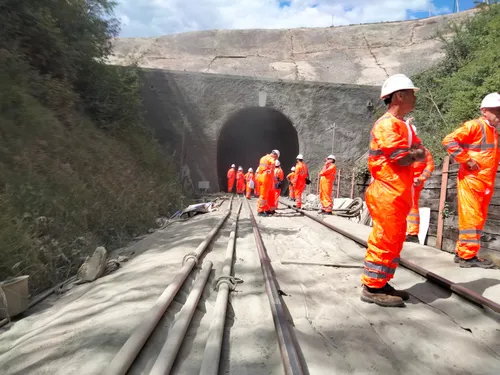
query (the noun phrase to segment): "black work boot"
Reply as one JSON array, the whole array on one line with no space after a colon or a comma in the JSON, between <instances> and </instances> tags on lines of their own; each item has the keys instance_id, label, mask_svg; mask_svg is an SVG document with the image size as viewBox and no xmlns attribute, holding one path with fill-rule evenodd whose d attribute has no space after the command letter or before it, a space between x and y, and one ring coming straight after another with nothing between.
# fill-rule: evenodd
<instances>
[{"instance_id":1,"label":"black work boot","mask_svg":"<svg viewBox=\"0 0 500 375\"><path fill-rule=\"evenodd\" d=\"M405 301L409 299L410 298L410 294L407 291L403 290L397 290L389 284L388 283L382 288L386 294L399 297Z\"/></svg>"},{"instance_id":2,"label":"black work boot","mask_svg":"<svg viewBox=\"0 0 500 375\"><path fill-rule=\"evenodd\" d=\"M487 269L496 267L495 266L495 264L490 260L482 258L480 258L476 256L476 257L469 259L464 259L460 258L459 261L459 266L462 268L467 268L476 267L483 268Z\"/></svg>"},{"instance_id":3,"label":"black work boot","mask_svg":"<svg viewBox=\"0 0 500 375\"><path fill-rule=\"evenodd\" d=\"M404 306L404 302L402 298L398 296L388 294L384 288L370 288L365 285L362 285L361 300L368 303L374 303L380 306L387 307L400 307Z\"/></svg>"},{"instance_id":4,"label":"black work boot","mask_svg":"<svg viewBox=\"0 0 500 375\"><path fill-rule=\"evenodd\" d=\"M260 212L256 214L258 215L256 216L267 217L270 215L266 212Z\"/></svg>"},{"instance_id":5,"label":"black work boot","mask_svg":"<svg viewBox=\"0 0 500 375\"><path fill-rule=\"evenodd\" d=\"M407 235L405 241L406 242L420 243L419 242L418 236L414 235Z\"/></svg>"}]
</instances>

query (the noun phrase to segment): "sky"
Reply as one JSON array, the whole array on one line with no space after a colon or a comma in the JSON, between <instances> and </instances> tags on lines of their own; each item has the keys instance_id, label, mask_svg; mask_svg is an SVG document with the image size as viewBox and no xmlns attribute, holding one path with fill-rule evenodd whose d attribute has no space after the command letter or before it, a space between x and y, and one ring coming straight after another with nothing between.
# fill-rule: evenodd
<instances>
[{"instance_id":1,"label":"sky","mask_svg":"<svg viewBox=\"0 0 500 375\"><path fill-rule=\"evenodd\" d=\"M450 13L456 9L456 0L117 0L115 14L122 22L120 37L150 37L190 31L217 29L280 28L313 27L325 27L352 24L405 20L428 17L430 8L433 16ZM459 0L459 10L465 10L474 7L474 0Z\"/></svg>"}]
</instances>

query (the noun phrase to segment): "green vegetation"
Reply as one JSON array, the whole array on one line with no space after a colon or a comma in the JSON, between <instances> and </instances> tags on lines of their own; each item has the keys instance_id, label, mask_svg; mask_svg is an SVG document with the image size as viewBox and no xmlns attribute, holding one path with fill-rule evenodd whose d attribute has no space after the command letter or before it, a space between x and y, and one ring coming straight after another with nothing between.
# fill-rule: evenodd
<instances>
[{"instance_id":1,"label":"green vegetation","mask_svg":"<svg viewBox=\"0 0 500 375\"><path fill-rule=\"evenodd\" d=\"M4 0L0 4L0 279L29 273L34 292L66 279L98 245L116 248L126 243L133 237L148 230L158 216L171 214L179 204L181 196L176 176L168 160L160 151L153 137L143 125L140 92L140 72L136 67L122 68L105 65L104 60L110 52L110 39L117 35L119 25L111 12L115 3L108 0Z\"/></svg>"},{"instance_id":2,"label":"green vegetation","mask_svg":"<svg viewBox=\"0 0 500 375\"><path fill-rule=\"evenodd\" d=\"M460 126L465 121L478 117L480 113L479 106L482 99L486 94L500 90L500 4L496 3L488 6L480 5L477 14L461 23L451 24L448 30L443 30L437 37L443 42L445 55L441 62L432 68L413 77L413 82L422 89L418 94L417 105L412 115L415 119L414 123L418 129L418 134L425 146L431 150L437 165L441 164L446 152L441 143L444 136ZM357 179L366 180L369 173L365 157L355 165ZM449 33L453 34L451 38L443 37ZM382 114L378 112L376 116Z\"/></svg>"},{"instance_id":3,"label":"green vegetation","mask_svg":"<svg viewBox=\"0 0 500 375\"><path fill-rule=\"evenodd\" d=\"M444 43L445 57L437 66L414 77L414 82L421 88L414 113L415 123L425 145L430 148L437 162L441 161L445 154L441 142L445 135L461 125L464 121L479 117L479 105L483 97L488 93L500 90L500 4L485 6L473 17L460 24L455 24L450 27L454 35L450 40L446 41L442 35L438 36Z\"/></svg>"}]
</instances>

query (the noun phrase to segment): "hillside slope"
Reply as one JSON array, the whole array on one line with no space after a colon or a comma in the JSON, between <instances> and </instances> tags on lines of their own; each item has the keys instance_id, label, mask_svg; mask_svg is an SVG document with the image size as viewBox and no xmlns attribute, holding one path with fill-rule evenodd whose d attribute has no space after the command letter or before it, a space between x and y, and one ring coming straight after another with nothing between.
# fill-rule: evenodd
<instances>
[{"instance_id":1,"label":"hillside slope","mask_svg":"<svg viewBox=\"0 0 500 375\"><path fill-rule=\"evenodd\" d=\"M442 44L432 37L450 22L457 21L472 15L474 10L413 21L356 25L326 28L308 28L277 30L216 30L184 33L152 38L115 38L114 50L108 61L112 64L122 65L138 60L141 67L187 71L313 81L370 85L378 85L390 74L401 72L412 75L430 67L443 56Z\"/></svg>"}]
</instances>

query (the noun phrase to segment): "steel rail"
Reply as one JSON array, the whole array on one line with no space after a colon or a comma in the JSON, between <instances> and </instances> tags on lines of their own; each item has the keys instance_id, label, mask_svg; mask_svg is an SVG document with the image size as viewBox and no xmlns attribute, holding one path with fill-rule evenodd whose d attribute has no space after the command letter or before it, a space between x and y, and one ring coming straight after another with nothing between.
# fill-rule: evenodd
<instances>
[{"instance_id":1,"label":"steel rail","mask_svg":"<svg viewBox=\"0 0 500 375\"><path fill-rule=\"evenodd\" d=\"M261 267L264 277L266 290L269 300L275 328L278 338L278 342L283 363L285 375L300 375L304 374L304 370L298 354L298 351L295 345L290 328L290 324L287 320L285 312L273 273L271 262L268 256L256 221L249 204L247 200L247 206L252 224L257 250L260 260Z\"/></svg>"},{"instance_id":2,"label":"steel rail","mask_svg":"<svg viewBox=\"0 0 500 375\"><path fill-rule=\"evenodd\" d=\"M500 304L497 303L481 295L454 282L423 268L412 262L402 258L400 258L399 264L408 269L424 277L430 281L442 287L451 291L472 303L488 308L494 312L500 314ZM313 215L280 200L280 203L323 225L365 247L368 246L367 241L360 238L342 229L335 225L328 223Z\"/></svg>"},{"instance_id":3,"label":"steel rail","mask_svg":"<svg viewBox=\"0 0 500 375\"><path fill-rule=\"evenodd\" d=\"M177 275L172 280L153 306L143 317L142 321L135 329L122 347L102 373L104 375L125 375L154 330L191 271L221 228L231 213L233 199L231 198L227 212L212 229L204 240L196 249L194 253L186 254L184 264Z\"/></svg>"}]
</instances>

